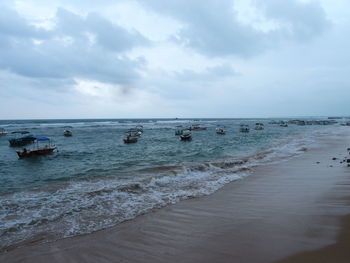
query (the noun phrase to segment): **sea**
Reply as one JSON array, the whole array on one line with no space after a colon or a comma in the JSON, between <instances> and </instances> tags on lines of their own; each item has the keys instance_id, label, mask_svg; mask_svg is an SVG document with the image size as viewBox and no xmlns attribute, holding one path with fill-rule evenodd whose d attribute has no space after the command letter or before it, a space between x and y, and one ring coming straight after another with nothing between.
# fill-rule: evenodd
<instances>
[{"instance_id":1,"label":"sea","mask_svg":"<svg viewBox=\"0 0 350 263\"><path fill-rule=\"evenodd\" d=\"M327 126L313 125L281 127L270 123L271 119L79 119L75 120L0 120L0 128L5 128L10 134L0 137L0 250L34 241L49 241L89 233L110 227L140 215L183 200L211 194L228 183L244 179L251 174L251 169L256 166L280 162L304 153L309 147L317 142L317 137L342 130L339 124ZM16 153L19 148L9 146L8 139L12 137L11 131L25 130L36 136L48 136L57 147L57 151L47 156L19 159ZM193 141L182 141L174 134L178 126L188 127L192 125L206 126L207 130L193 131ZM125 144L123 140L126 130L142 124L144 131L137 143ZM250 133L239 133L240 124L249 124ZM226 128L226 135L219 135L214 131L219 126ZM256 121L265 125L265 130L254 130ZM68 127L73 133L73 137L64 137L63 132Z\"/></svg>"}]
</instances>

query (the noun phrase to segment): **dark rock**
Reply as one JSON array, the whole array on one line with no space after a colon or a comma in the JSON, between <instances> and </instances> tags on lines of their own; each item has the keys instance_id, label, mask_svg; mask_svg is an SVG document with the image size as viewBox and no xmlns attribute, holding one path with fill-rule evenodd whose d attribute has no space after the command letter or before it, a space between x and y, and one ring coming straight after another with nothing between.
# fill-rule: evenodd
<instances>
[{"instance_id":1,"label":"dark rock","mask_svg":"<svg viewBox=\"0 0 350 263\"><path fill-rule=\"evenodd\" d=\"M335 157L333 157L332 160L337 160L337 158Z\"/></svg>"},{"instance_id":2,"label":"dark rock","mask_svg":"<svg viewBox=\"0 0 350 263\"><path fill-rule=\"evenodd\" d=\"M350 159L347 159L347 163L350 163Z\"/></svg>"},{"instance_id":3,"label":"dark rock","mask_svg":"<svg viewBox=\"0 0 350 263\"><path fill-rule=\"evenodd\" d=\"M318 161L315 163L319 164L321 162Z\"/></svg>"}]
</instances>

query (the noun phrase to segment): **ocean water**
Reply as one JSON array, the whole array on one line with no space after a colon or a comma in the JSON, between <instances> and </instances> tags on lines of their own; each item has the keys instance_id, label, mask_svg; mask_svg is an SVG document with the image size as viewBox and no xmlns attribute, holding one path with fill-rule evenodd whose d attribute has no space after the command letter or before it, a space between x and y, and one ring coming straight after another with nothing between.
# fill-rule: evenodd
<instances>
[{"instance_id":1,"label":"ocean water","mask_svg":"<svg viewBox=\"0 0 350 263\"><path fill-rule=\"evenodd\" d=\"M59 150L51 155L36 158L18 159L15 148L9 146L8 140L10 135L0 137L0 249L32 240L50 240L88 233L112 226L157 208L189 198L211 194L227 183L249 176L251 167L285 160L298 154L302 154L307 147L315 142L316 137L342 128L338 125L326 126L303 126L291 125L287 128L276 125L268 124L269 120L235 119L176 120L172 119L126 120L50 120L0 121L0 126L10 132L25 129L38 136L50 137ZM193 124L209 127L204 131L193 131L193 141L183 143L175 133L176 125L189 126ZM125 130L143 124L144 132L136 144L123 144ZM227 135L218 135L214 132L218 124L226 127ZM247 134L238 132L241 123L250 125L251 131ZM67 125L72 126L73 137L63 137L63 131ZM253 130L255 122L265 123L265 130L259 131Z\"/></svg>"}]
</instances>

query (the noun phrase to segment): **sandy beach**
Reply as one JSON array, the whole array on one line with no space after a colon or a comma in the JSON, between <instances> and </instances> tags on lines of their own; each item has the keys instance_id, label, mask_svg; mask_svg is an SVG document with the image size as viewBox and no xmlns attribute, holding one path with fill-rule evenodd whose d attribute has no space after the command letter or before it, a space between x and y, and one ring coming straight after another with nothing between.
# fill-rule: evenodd
<instances>
[{"instance_id":1,"label":"sandy beach","mask_svg":"<svg viewBox=\"0 0 350 263\"><path fill-rule=\"evenodd\" d=\"M350 170L345 163L340 163L347 154L346 150L350 145L349 136L343 135L320 139L319 146L314 146L301 155L279 163L256 167L251 171L251 175L241 180L230 183L212 195L186 200L141 216L113 227L87 235L64 239L49 243L33 242L0 254L0 262L147 262L322 262L349 262L350 254L348 248L350 244L349 232L350 218Z\"/></svg>"}]
</instances>

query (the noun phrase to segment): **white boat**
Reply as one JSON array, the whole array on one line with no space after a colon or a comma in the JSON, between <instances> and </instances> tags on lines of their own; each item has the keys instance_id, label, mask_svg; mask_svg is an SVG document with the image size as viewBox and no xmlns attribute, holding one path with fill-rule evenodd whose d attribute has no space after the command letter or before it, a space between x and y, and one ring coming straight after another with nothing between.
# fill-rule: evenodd
<instances>
[{"instance_id":1,"label":"white boat","mask_svg":"<svg viewBox=\"0 0 350 263\"><path fill-rule=\"evenodd\" d=\"M128 130L127 133L128 134L133 137L140 137L142 134L144 132L137 128L132 128Z\"/></svg>"},{"instance_id":2,"label":"white boat","mask_svg":"<svg viewBox=\"0 0 350 263\"><path fill-rule=\"evenodd\" d=\"M188 141L192 140L192 133L189 131L184 131L182 135L180 135L180 139L183 141Z\"/></svg>"},{"instance_id":3,"label":"white boat","mask_svg":"<svg viewBox=\"0 0 350 263\"><path fill-rule=\"evenodd\" d=\"M216 133L222 135L226 134L226 132L224 128L225 127L217 127L216 129Z\"/></svg>"},{"instance_id":4,"label":"white boat","mask_svg":"<svg viewBox=\"0 0 350 263\"><path fill-rule=\"evenodd\" d=\"M63 136L64 135L66 137L71 137L73 135L72 132L73 131L68 130L64 130Z\"/></svg>"},{"instance_id":5,"label":"white boat","mask_svg":"<svg viewBox=\"0 0 350 263\"><path fill-rule=\"evenodd\" d=\"M255 128L253 129L258 130L264 130L264 124L262 123L256 123Z\"/></svg>"},{"instance_id":6,"label":"white boat","mask_svg":"<svg viewBox=\"0 0 350 263\"><path fill-rule=\"evenodd\" d=\"M285 122L281 122L280 125L280 127L288 127L288 124Z\"/></svg>"}]
</instances>

